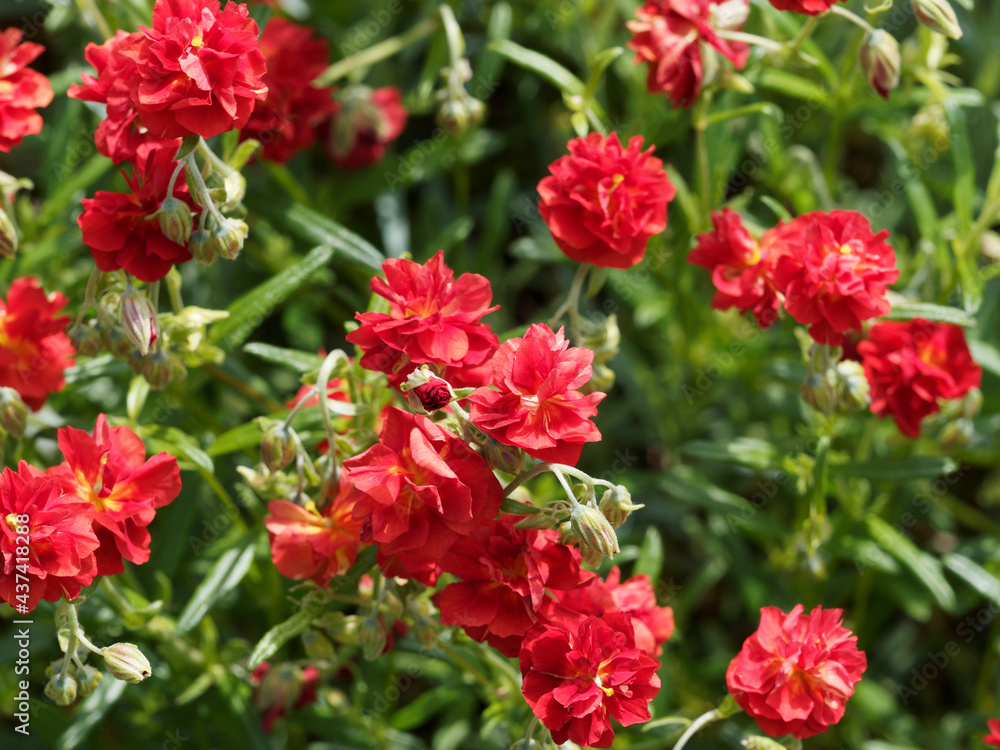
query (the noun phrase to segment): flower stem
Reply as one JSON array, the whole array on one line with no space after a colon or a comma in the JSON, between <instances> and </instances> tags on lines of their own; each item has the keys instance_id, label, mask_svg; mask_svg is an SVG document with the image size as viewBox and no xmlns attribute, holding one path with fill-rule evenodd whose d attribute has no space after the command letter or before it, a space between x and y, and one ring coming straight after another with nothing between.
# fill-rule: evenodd
<instances>
[{"instance_id":1,"label":"flower stem","mask_svg":"<svg viewBox=\"0 0 1000 750\"><path fill-rule=\"evenodd\" d=\"M393 56L410 45L435 32L440 24L437 18L430 18L415 26L406 32L386 40L350 56L346 57L331 65L313 82L316 87L327 86L356 69L369 66L375 63Z\"/></svg>"},{"instance_id":2,"label":"flower stem","mask_svg":"<svg viewBox=\"0 0 1000 750\"><path fill-rule=\"evenodd\" d=\"M716 29L715 32L720 38L728 40L746 43L761 47L771 52L780 53L786 50L785 45L779 42L756 35L739 31L723 29Z\"/></svg>"},{"instance_id":3,"label":"flower stem","mask_svg":"<svg viewBox=\"0 0 1000 750\"><path fill-rule=\"evenodd\" d=\"M709 724L723 718L722 712L718 709L712 709L696 719L691 724L674 745L673 750L682 750L687 743L696 733Z\"/></svg>"},{"instance_id":4,"label":"flower stem","mask_svg":"<svg viewBox=\"0 0 1000 750\"><path fill-rule=\"evenodd\" d=\"M861 28L867 32L871 33L876 30L866 21L842 6L838 5L834 5L830 10L833 14L838 15L848 20Z\"/></svg>"},{"instance_id":5,"label":"flower stem","mask_svg":"<svg viewBox=\"0 0 1000 750\"><path fill-rule=\"evenodd\" d=\"M566 299L549 321L549 327L553 329L568 312L570 320L572 337L578 344L580 339L579 324L579 303L585 281L588 274L592 267L590 264L582 264L578 267L571 284L570 290Z\"/></svg>"},{"instance_id":6,"label":"flower stem","mask_svg":"<svg viewBox=\"0 0 1000 750\"><path fill-rule=\"evenodd\" d=\"M514 479L505 486L503 496L505 498L509 497L514 490L528 480L545 472L550 470L550 465L544 462L535 465L518 474Z\"/></svg>"},{"instance_id":7,"label":"flower stem","mask_svg":"<svg viewBox=\"0 0 1000 750\"><path fill-rule=\"evenodd\" d=\"M215 222L220 225L224 222L224 218L212 199L208 188L195 159L193 152L185 157L183 161L189 166L189 173L194 181L199 200L203 207L206 208Z\"/></svg>"},{"instance_id":8,"label":"flower stem","mask_svg":"<svg viewBox=\"0 0 1000 750\"><path fill-rule=\"evenodd\" d=\"M787 45L786 50L790 53L796 53L804 43L812 34L818 25L819 21L819 16L810 16L803 25L798 33L792 41Z\"/></svg>"},{"instance_id":9,"label":"flower stem","mask_svg":"<svg viewBox=\"0 0 1000 750\"><path fill-rule=\"evenodd\" d=\"M701 228L708 229L711 219L712 200L711 189L711 170L705 132L709 124L708 113L711 102L711 94L706 92L702 94L695 106L693 114L693 124L695 135L699 177L699 192L701 207Z\"/></svg>"}]
</instances>

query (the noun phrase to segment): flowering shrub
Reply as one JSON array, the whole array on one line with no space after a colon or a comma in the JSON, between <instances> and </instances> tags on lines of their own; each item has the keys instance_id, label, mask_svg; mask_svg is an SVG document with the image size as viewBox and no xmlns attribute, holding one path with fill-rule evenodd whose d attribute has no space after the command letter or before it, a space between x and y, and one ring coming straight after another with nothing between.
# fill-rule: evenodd
<instances>
[{"instance_id":1,"label":"flowering shrub","mask_svg":"<svg viewBox=\"0 0 1000 750\"><path fill-rule=\"evenodd\" d=\"M86 0L0 15L0 617L12 630L0 683L7 747L156 747L571 750L582 748L965 748L1000 744L1000 697L994 691L1000 563L998 408L1000 404L1000 162L997 139L996 8L969 0L637 0L631 3L495 0L474 3L169 0Z\"/></svg>"}]
</instances>

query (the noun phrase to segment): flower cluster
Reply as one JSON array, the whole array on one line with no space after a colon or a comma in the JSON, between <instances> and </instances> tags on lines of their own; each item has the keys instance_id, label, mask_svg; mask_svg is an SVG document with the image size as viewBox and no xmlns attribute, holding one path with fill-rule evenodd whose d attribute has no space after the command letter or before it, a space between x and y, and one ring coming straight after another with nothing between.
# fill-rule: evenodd
<instances>
[{"instance_id":1,"label":"flower cluster","mask_svg":"<svg viewBox=\"0 0 1000 750\"><path fill-rule=\"evenodd\" d=\"M893 249L885 242L889 232L873 233L870 223L861 213L848 211L816 212L804 215L766 231L758 243L752 238L736 213L725 209L713 215L714 231L701 235L688 260L712 271L712 277L718 291L712 305L720 310L734 307L743 312L752 311L762 326L774 322L779 304L798 322L809 327L809 333L818 343L836 346L842 344L844 332L861 330L862 321L883 316L890 311L885 290L899 278Z\"/></svg>"},{"instance_id":2,"label":"flower cluster","mask_svg":"<svg viewBox=\"0 0 1000 750\"><path fill-rule=\"evenodd\" d=\"M72 600L99 575L114 575L124 570L123 559L140 565L149 559L151 538L148 529L158 509L175 500L182 486L176 459L165 452L146 459L145 448L139 437L127 427L110 427L103 414L99 416L92 434L70 427L58 430L59 447L66 461L43 471L21 461L15 469L5 468L0 483L0 517L5 519L0 547L4 564L0 577L0 597L23 613L32 611L40 601Z\"/></svg>"},{"instance_id":3,"label":"flower cluster","mask_svg":"<svg viewBox=\"0 0 1000 750\"><path fill-rule=\"evenodd\" d=\"M21 42L23 32L16 28L9 28L0 32L0 152L8 152L20 143L25 136L40 133L42 126L42 118L35 110L49 105L54 97L48 78L27 66L46 49L41 45L29 42Z\"/></svg>"}]
</instances>

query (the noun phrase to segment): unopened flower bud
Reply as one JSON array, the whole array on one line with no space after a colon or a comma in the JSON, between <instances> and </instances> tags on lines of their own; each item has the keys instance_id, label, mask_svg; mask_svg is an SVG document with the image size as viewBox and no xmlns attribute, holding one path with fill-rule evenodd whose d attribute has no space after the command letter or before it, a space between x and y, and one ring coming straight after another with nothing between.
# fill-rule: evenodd
<instances>
[{"instance_id":1,"label":"unopened flower bud","mask_svg":"<svg viewBox=\"0 0 1000 750\"><path fill-rule=\"evenodd\" d=\"M748 750L787 750L786 746L770 738L761 736L751 736L741 741L741 744Z\"/></svg>"},{"instance_id":2,"label":"unopened flower bud","mask_svg":"<svg viewBox=\"0 0 1000 750\"><path fill-rule=\"evenodd\" d=\"M618 353L621 340L620 330L617 323L617 316L613 313L599 324L585 324L582 333L582 345L594 352L593 364L604 364Z\"/></svg>"},{"instance_id":3,"label":"unopened flower bud","mask_svg":"<svg viewBox=\"0 0 1000 750\"><path fill-rule=\"evenodd\" d=\"M525 465L525 455L521 449L503 444L491 437L487 437L484 447L484 454L487 461L492 467L505 473L516 475L522 471Z\"/></svg>"},{"instance_id":4,"label":"unopened flower bud","mask_svg":"<svg viewBox=\"0 0 1000 750\"><path fill-rule=\"evenodd\" d=\"M79 355L89 357L94 357L98 355L102 348L102 339L101 334L93 324L81 324L72 328L68 333L74 348Z\"/></svg>"},{"instance_id":5,"label":"unopened flower bud","mask_svg":"<svg viewBox=\"0 0 1000 750\"><path fill-rule=\"evenodd\" d=\"M843 360L837 364L835 371L838 384L838 400L836 408L838 412L845 415L868 409L870 402L870 384L860 363L852 360Z\"/></svg>"},{"instance_id":6,"label":"unopened flower bud","mask_svg":"<svg viewBox=\"0 0 1000 750\"><path fill-rule=\"evenodd\" d=\"M58 674L45 685L44 694L59 706L67 706L71 704L76 700L78 689L77 681L73 677L68 674Z\"/></svg>"},{"instance_id":7,"label":"unopened flower bud","mask_svg":"<svg viewBox=\"0 0 1000 750\"><path fill-rule=\"evenodd\" d=\"M18 240L15 228L9 216L3 206L0 204L0 256L8 258L13 258L18 248Z\"/></svg>"},{"instance_id":8,"label":"unopened flower bud","mask_svg":"<svg viewBox=\"0 0 1000 750\"><path fill-rule=\"evenodd\" d=\"M594 364L592 370L592 377L580 389L582 393L589 394L597 392L606 393L612 388L615 382L616 378L615 372L605 364Z\"/></svg>"},{"instance_id":9,"label":"unopened flower bud","mask_svg":"<svg viewBox=\"0 0 1000 750\"><path fill-rule=\"evenodd\" d=\"M456 394L448 382L432 374L428 367L424 366L411 373L402 388L406 394L408 404L417 412L427 414L443 408L456 398Z\"/></svg>"},{"instance_id":10,"label":"unopened flower bud","mask_svg":"<svg viewBox=\"0 0 1000 750\"><path fill-rule=\"evenodd\" d=\"M139 371L153 390L162 390L172 381L172 372L170 358L166 352L156 351L142 358L139 364Z\"/></svg>"},{"instance_id":11,"label":"unopened flower bud","mask_svg":"<svg viewBox=\"0 0 1000 750\"><path fill-rule=\"evenodd\" d=\"M207 266L212 265L218 258L218 254L215 243L212 236L207 230L200 229L193 232L189 241L188 248L192 255L195 261Z\"/></svg>"},{"instance_id":12,"label":"unopened flower bud","mask_svg":"<svg viewBox=\"0 0 1000 750\"><path fill-rule=\"evenodd\" d=\"M119 320L123 330L128 338L143 356L147 354L155 341L159 338L160 328L156 311L146 295L130 289L123 294L121 299Z\"/></svg>"},{"instance_id":13,"label":"unopened flower bud","mask_svg":"<svg viewBox=\"0 0 1000 750\"><path fill-rule=\"evenodd\" d=\"M721 30L737 31L742 29L749 16L750 10L748 3L743 0L724 0L709 5L709 25L712 29Z\"/></svg>"},{"instance_id":14,"label":"unopened flower bud","mask_svg":"<svg viewBox=\"0 0 1000 750\"><path fill-rule=\"evenodd\" d=\"M242 220L227 218L212 229L212 237L215 251L222 257L229 260L233 260L239 255L249 231L248 225Z\"/></svg>"},{"instance_id":15,"label":"unopened flower bud","mask_svg":"<svg viewBox=\"0 0 1000 750\"><path fill-rule=\"evenodd\" d=\"M901 53L899 44L893 36L884 30L877 29L867 35L860 49L860 59L861 65L870 86L883 98L888 98L889 92L899 86L901 63Z\"/></svg>"},{"instance_id":16,"label":"unopened flower bud","mask_svg":"<svg viewBox=\"0 0 1000 750\"><path fill-rule=\"evenodd\" d=\"M572 531L580 540L581 548L590 548L605 557L611 558L620 551L619 544L614 529L602 513L597 509L582 503L575 503L570 516L570 523Z\"/></svg>"},{"instance_id":17,"label":"unopened flower bud","mask_svg":"<svg viewBox=\"0 0 1000 750\"><path fill-rule=\"evenodd\" d=\"M281 422L276 422L267 428L261 442L261 460L269 470L273 472L282 470L289 465L296 455L296 444L293 431Z\"/></svg>"},{"instance_id":18,"label":"unopened flower bud","mask_svg":"<svg viewBox=\"0 0 1000 750\"><path fill-rule=\"evenodd\" d=\"M613 488L606 491L601 498L599 505L600 510L611 524L614 529L620 528L628 518L632 511L644 508L642 504L632 504L629 490L620 484Z\"/></svg>"},{"instance_id":19,"label":"unopened flower bud","mask_svg":"<svg viewBox=\"0 0 1000 750\"><path fill-rule=\"evenodd\" d=\"M120 326L115 325L108 327L101 332L105 349L115 357L119 359L126 359L136 350Z\"/></svg>"},{"instance_id":20,"label":"unopened flower bud","mask_svg":"<svg viewBox=\"0 0 1000 750\"><path fill-rule=\"evenodd\" d=\"M63 658L59 658L51 662L46 668L44 674L46 678L53 678L62 671Z\"/></svg>"},{"instance_id":21,"label":"unopened flower bud","mask_svg":"<svg viewBox=\"0 0 1000 750\"><path fill-rule=\"evenodd\" d=\"M818 411L827 415L832 414L837 405L838 395L833 371L827 373L814 373L807 376L801 387L801 391L803 398L807 403Z\"/></svg>"},{"instance_id":22,"label":"unopened flower bud","mask_svg":"<svg viewBox=\"0 0 1000 750\"><path fill-rule=\"evenodd\" d=\"M978 388L972 388L963 399L961 403L961 413L963 417L969 419L973 418L979 414L983 403L983 398L982 391Z\"/></svg>"},{"instance_id":23,"label":"unopened flower bud","mask_svg":"<svg viewBox=\"0 0 1000 750\"><path fill-rule=\"evenodd\" d=\"M138 647L129 643L117 643L102 649L106 667L116 679L135 684L141 682L151 675L151 667L148 661Z\"/></svg>"},{"instance_id":24,"label":"unopened flower bud","mask_svg":"<svg viewBox=\"0 0 1000 750\"><path fill-rule=\"evenodd\" d=\"M84 665L82 669L77 668L76 673L76 677L78 685L78 693L80 697L85 697L91 694L100 684L103 678L103 673L97 669L89 665Z\"/></svg>"},{"instance_id":25,"label":"unopened flower bud","mask_svg":"<svg viewBox=\"0 0 1000 750\"><path fill-rule=\"evenodd\" d=\"M28 410L17 391L8 387L2 387L0 391L0 427L15 439L19 439L23 436L26 425Z\"/></svg>"},{"instance_id":26,"label":"unopened flower bud","mask_svg":"<svg viewBox=\"0 0 1000 750\"><path fill-rule=\"evenodd\" d=\"M558 543L568 546L576 545L580 542L580 538L573 532L571 523L569 521L565 521L557 527L557 531L559 532Z\"/></svg>"},{"instance_id":27,"label":"unopened flower bud","mask_svg":"<svg viewBox=\"0 0 1000 750\"><path fill-rule=\"evenodd\" d=\"M373 661L384 652L387 644L388 633L384 624L376 616L370 616L363 621L360 627L358 635L364 658L369 661Z\"/></svg>"},{"instance_id":28,"label":"unopened flower bud","mask_svg":"<svg viewBox=\"0 0 1000 750\"><path fill-rule=\"evenodd\" d=\"M952 39L960 39L964 33L958 23L957 17L953 8L948 0L911 0L914 13L919 22L931 30Z\"/></svg>"},{"instance_id":29,"label":"unopened flower bud","mask_svg":"<svg viewBox=\"0 0 1000 750\"><path fill-rule=\"evenodd\" d=\"M190 206L177 198L172 196L165 199L161 204L156 214L161 231L166 238L179 245L186 245L191 238L192 230L192 216Z\"/></svg>"},{"instance_id":30,"label":"unopened flower bud","mask_svg":"<svg viewBox=\"0 0 1000 750\"><path fill-rule=\"evenodd\" d=\"M322 660L333 661L336 657L336 653L334 647L329 638L318 630L310 628L305 631L301 637L306 656L313 660Z\"/></svg>"},{"instance_id":31,"label":"unopened flower bud","mask_svg":"<svg viewBox=\"0 0 1000 750\"><path fill-rule=\"evenodd\" d=\"M595 569L600 567L605 558L600 552L592 548L583 546L585 547L581 547L581 555L584 563Z\"/></svg>"},{"instance_id":32,"label":"unopened flower bud","mask_svg":"<svg viewBox=\"0 0 1000 750\"><path fill-rule=\"evenodd\" d=\"M974 426L971 419L963 418L958 418L947 423L942 430L940 437L940 443L946 453L951 453L968 445L974 434Z\"/></svg>"}]
</instances>

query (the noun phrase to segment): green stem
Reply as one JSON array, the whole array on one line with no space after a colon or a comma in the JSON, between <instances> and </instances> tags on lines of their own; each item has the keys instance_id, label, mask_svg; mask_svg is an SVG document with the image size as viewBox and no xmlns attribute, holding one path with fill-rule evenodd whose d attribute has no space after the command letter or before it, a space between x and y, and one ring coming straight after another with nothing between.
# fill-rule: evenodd
<instances>
[{"instance_id":1,"label":"green stem","mask_svg":"<svg viewBox=\"0 0 1000 750\"><path fill-rule=\"evenodd\" d=\"M330 411L328 397L328 383L335 367L342 361L350 365L350 361L346 353L338 349L330 353L324 360L318 373L316 385L319 397L319 403L325 431L329 446L329 454L332 460L332 475L335 480L339 477L338 462L336 448L336 434L333 423L333 419Z\"/></svg>"},{"instance_id":2,"label":"green stem","mask_svg":"<svg viewBox=\"0 0 1000 750\"><path fill-rule=\"evenodd\" d=\"M96 266L91 273L87 283L84 300L79 311L76 321L75 326L81 326L86 311L92 306L96 307L97 303L96 298L96 291L101 272Z\"/></svg>"},{"instance_id":3,"label":"green stem","mask_svg":"<svg viewBox=\"0 0 1000 750\"><path fill-rule=\"evenodd\" d=\"M780 53L786 51L786 46L782 43L767 38L752 34L739 31L723 29L716 29L715 32L720 38L732 41L741 42L758 46L763 48L771 52Z\"/></svg>"},{"instance_id":4,"label":"green stem","mask_svg":"<svg viewBox=\"0 0 1000 750\"><path fill-rule=\"evenodd\" d=\"M328 86L358 68L366 67L397 54L408 46L435 32L439 26L439 22L435 17L424 21L402 34L386 40L353 55L347 57L329 66L314 82L315 87Z\"/></svg>"},{"instance_id":5,"label":"green stem","mask_svg":"<svg viewBox=\"0 0 1000 750\"><path fill-rule=\"evenodd\" d=\"M565 314L569 314L573 342L579 343L581 337L579 330L579 303L586 278L592 267L590 264L581 264L577 269L571 284L570 290L566 299L549 321L549 328L554 329Z\"/></svg>"},{"instance_id":6,"label":"green stem","mask_svg":"<svg viewBox=\"0 0 1000 750\"><path fill-rule=\"evenodd\" d=\"M812 34L818 25L820 16L812 16L807 19L794 39L788 44L786 49L791 53L796 53L804 43Z\"/></svg>"},{"instance_id":7,"label":"green stem","mask_svg":"<svg viewBox=\"0 0 1000 750\"><path fill-rule=\"evenodd\" d=\"M511 493L525 482L532 478L541 474L550 469L550 465L543 462L527 469L519 474L509 483L505 486L503 496L505 498L509 497Z\"/></svg>"},{"instance_id":8,"label":"green stem","mask_svg":"<svg viewBox=\"0 0 1000 750\"><path fill-rule=\"evenodd\" d=\"M830 10L833 14L838 15L848 20L869 33L876 31L869 23L844 7L840 5L834 5Z\"/></svg>"},{"instance_id":9,"label":"green stem","mask_svg":"<svg viewBox=\"0 0 1000 750\"><path fill-rule=\"evenodd\" d=\"M682 750L687 743L696 733L709 724L723 718L722 712L717 709L712 709L701 716L691 723L675 744L672 750Z\"/></svg>"},{"instance_id":10,"label":"green stem","mask_svg":"<svg viewBox=\"0 0 1000 750\"><path fill-rule=\"evenodd\" d=\"M695 131L696 149L698 162L699 184L699 193L701 206L701 228L708 229L711 219L712 202L711 179L711 170L706 138L706 132L708 125L708 113L711 102L711 94L706 92L701 95L693 112L693 126Z\"/></svg>"},{"instance_id":11,"label":"green stem","mask_svg":"<svg viewBox=\"0 0 1000 750\"><path fill-rule=\"evenodd\" d=\"M193 152L185 157L184 161L190 169L188 171L191 176L195 184L195 188L198 195L199 201L215 221L216 223L221 225L224 221L224 218L212 199L208 188L195 159Z\"/></svg>"}]
</instances>

